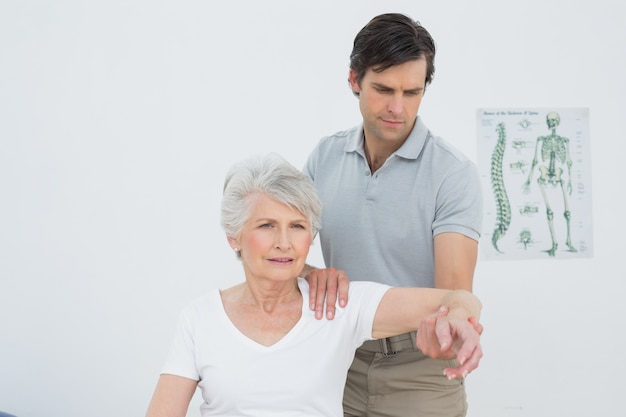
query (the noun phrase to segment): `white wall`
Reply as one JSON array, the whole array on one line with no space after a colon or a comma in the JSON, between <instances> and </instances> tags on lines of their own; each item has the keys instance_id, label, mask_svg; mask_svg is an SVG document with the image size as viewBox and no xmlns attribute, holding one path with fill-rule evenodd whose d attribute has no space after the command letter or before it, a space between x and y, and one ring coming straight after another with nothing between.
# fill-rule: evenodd
<instances>
[{"instance_id":1,"label":"white wall","mask_svg":"<svg viewBox=\"0 0 626 417\"><path fill-rule=\"evenodd\" d=\"M188 300L209 288L237 283L243 277L217 223L221 183L227 166L249 154L277 150L299 167L320 136L351 126L359 120L357 105L346 84L348 57L354 35L374 14L398 10L419 19L432 33L439 47L435 80L424 99L421 114L430 128L476 160L475 111L477 107L590 107L595 257L584 260L479 262L474 290L484 300L484 361L468 379L469 417L623 415L624 325L626 283L621 260L625 227L620 215L626 150L623 125L626 93L626 29L618 1L535 0L513 3L493 0L434 2L396 1L247 1L243 2L114 0L21 1L0 2L0 409L23 417L136 416L144 413L164 359L178 311ZM319 262L318 246L313 247L312 262Z\"/></svg>"}]
</instances>

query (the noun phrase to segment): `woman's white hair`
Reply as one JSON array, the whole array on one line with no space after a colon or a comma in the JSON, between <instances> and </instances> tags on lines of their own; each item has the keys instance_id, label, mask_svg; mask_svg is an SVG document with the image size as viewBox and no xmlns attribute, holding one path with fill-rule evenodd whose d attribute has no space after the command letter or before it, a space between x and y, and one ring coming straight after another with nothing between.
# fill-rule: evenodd
<instances>
[{"instance_id":1,"label":"woman's white hair","mask_svg":"<svg viewBox=\"0 0 626 417\"><path fill-rule=\"evenodd\" d=\"M321 219L322 205L315 188L310 178L292 165L279 155L274 152L266 155L249 158L233 165L228 172L225 179L221 211L221 224L227 236L237 238L250 214L254 194L261 193L279 202L294 208L303 214L309 221L313 237L315 237L321 226Z\"/></svg>"}]
</instances>

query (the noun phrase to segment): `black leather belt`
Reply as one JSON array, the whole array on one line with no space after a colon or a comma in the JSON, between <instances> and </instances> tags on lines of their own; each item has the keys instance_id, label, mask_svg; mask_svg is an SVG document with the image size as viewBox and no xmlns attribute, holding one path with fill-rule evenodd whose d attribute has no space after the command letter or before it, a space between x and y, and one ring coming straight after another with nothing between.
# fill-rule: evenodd
<instances>
[{"instance_id":1,"label":"black leather belt","mask_svg":"<svg viewBox=\"0 0 626 417\"><path fill-rule=\"evenodd\" d=\"M386 357L393 357L399 352L405 350L415 350L416 331L406 333L401 335L365 342L362 349L370 351L381 352Z\"/></svg>"}]
</instances>

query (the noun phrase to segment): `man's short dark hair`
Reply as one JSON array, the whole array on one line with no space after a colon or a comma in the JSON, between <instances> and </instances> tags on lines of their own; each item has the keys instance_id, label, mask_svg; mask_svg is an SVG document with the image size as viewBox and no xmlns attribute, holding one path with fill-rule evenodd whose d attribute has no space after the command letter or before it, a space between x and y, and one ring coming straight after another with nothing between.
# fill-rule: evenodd
<instances>
[{"instance_id":1,"label":"man's short dark hair","mask_svg":"<svg viewBox=\"0 0 626 417\"><path fill-rule=\"evenodd\" d=\"M355 38L352 52L350 56L350 67L356 74L357 83L360 83L367 70L371 68L375 72L381 72L393 66L420 59L425 59L427 64L426 85L431 82L434 74L435 43L430 34L420 23L402 14L392 13L378 15L371 20L359 31Z\"/></svg>"}]
</instances>

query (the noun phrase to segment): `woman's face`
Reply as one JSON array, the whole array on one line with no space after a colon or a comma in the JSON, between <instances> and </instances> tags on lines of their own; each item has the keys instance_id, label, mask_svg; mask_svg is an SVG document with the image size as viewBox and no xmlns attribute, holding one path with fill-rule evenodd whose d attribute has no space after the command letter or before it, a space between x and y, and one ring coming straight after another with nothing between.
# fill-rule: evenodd
<instances>
[{"instance_id":1,"label":"woman's face","mask_svg":"<svg viewBox=\"0 0 626 417\"><path fill-rule=\"evenodd\" d=\"M304 266L312 240L312 235L309 221L302 213L263 194L257 194L252 197L252 207L249 218L244 224L238 239L229 238L229 242L233 248L240 251L247 278L264 279L275 281L284 281L296 278Z\"/></svg>"}]
</instances>

